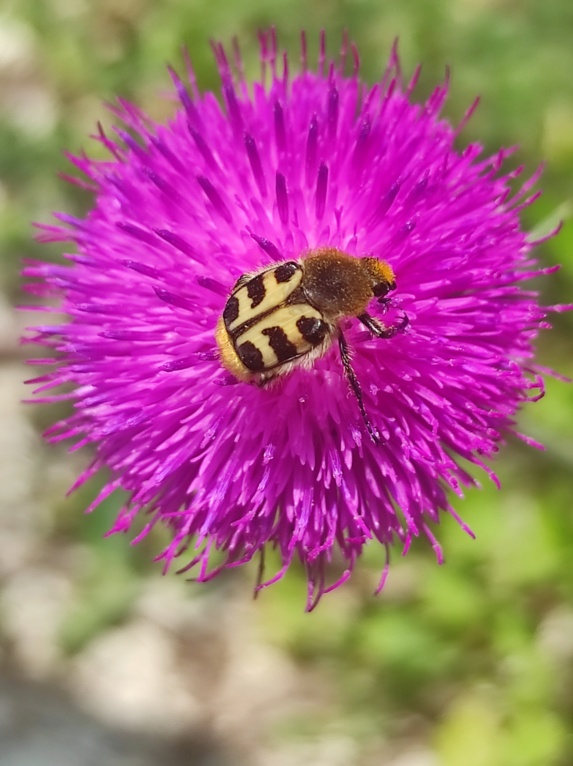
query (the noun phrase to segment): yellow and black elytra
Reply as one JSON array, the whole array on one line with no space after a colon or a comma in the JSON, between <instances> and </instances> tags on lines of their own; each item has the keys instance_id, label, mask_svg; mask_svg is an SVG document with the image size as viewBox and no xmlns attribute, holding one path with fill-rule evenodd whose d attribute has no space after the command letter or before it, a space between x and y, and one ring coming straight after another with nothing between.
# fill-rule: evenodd
<instances>
[{"instance_id":1,"label":"yellow and black elytra","mask_svg":"<svg viewBox=\"0 0 573 766\"><path fill-rule=\"evenodd\" d=\"M222 365L240 381L264 384L298 367L310 368L315 360L323 356L334 341L338 340L343 366L370 435L376 443L379 439L366 414L359 383L351 364L349 348L340 327L340 320L346 317L357 317L377 338L390 338L407 327L408 319L406 315L395 325L385 326L366 312L367 306L374 297L383 303L388 292L396 288L394 273L388 263L373 257L355 258L331 247L310 252L301 259L282 262L255 273L242 275L234 286L217 325L216 338Z\"/></svg>"}]
</instances>

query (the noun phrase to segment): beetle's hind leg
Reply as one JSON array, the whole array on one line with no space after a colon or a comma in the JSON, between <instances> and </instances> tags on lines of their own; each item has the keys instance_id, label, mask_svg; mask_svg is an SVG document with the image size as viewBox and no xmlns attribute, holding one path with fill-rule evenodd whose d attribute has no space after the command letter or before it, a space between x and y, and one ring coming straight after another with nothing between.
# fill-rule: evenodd
<instances>
[{"instance_id":1,"label":"beetle's hind leg","mask_svg":"<svg viewBox=\"0 0 573 766\"><path fill-rule=\"evenodd\" d=\"M349 347L341 331L339 331L338 336L339 346L341 358L345 373L351 388L356 399L362 416L371 439L376 444L380 444L380 436L378 432L371 423L366 412L364 405L361 387L352 366Z\"/></svg>"},{"instance_id":2,"label":"beetle's hind leg","mask_svg":"<svg viewBox=\"0 0 573 766\"><path fill-rule=\"evenodd\" d=\"M409 324L409 318L405 313L398 322L392 325L386 326L370 315L366 312L358 316L358 318L368 329L375 337L386 339L391 338L404 331Z\"/></svg>"}]
</instances>

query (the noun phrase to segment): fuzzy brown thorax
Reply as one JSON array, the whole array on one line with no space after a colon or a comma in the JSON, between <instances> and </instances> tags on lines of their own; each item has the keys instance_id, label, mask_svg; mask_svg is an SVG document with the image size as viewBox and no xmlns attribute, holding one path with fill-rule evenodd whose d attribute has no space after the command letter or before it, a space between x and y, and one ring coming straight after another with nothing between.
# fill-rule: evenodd
<instances>
[{"instance_id":1,"label":"fuzzy brown thorax","mask_svg":"<svg viewBox=\"0 0 573 766\"><path fill-rule=\"evenodd\" d=\"M312 252L302 260L304 271L304 292L309 302L320 310L326 318L333 320L345 316L358 316L364 313L373 296L381 296L395 287L393 271L388 264L373 257L356 258L333 248L324 248Z\"/></svg>"}]
</instances>

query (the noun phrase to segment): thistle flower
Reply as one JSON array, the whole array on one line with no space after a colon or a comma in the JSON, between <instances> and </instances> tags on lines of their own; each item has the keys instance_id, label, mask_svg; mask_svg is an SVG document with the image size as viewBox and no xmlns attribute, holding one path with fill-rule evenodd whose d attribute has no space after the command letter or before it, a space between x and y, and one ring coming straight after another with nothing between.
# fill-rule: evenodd
<instances>
[{"instance_id":1,"label":"thistle flower","mask_svg":"<svg viewBox=\"0 0 573 766\"><path fill-rule=\"evenodd\" d=\"M538 173L514 193L512 182L523 168L507 173L501 168L509 150L484 159L480 145L453 148L460 131L439 116L448 92L448 81L437 87L423 106L411 101L418 73L404 86L395 49L380 82L369 88L360 80L357 50L345 43L340 61L327 61L323 37L317 72L309 64L303 35L301 72L293 75L272 34L261 38L262 80L248 87L236 48L232 67L221 45L213 46L222 82L221 97L198 91L189 61L186 83L170 70L180 104L170 122L160 125L123 100L111 110L123 125L107 136L101 127L96 140L110 152L109 160L72 157L94 195L92 211L83 219L57 213L58 225L41 227L43 239L74 243L65 265L35 263L26 268L32 291L49 298L45 310L67 314L68 323L36 327L32 338L55 353L55 368L36 380L41 392L65 385L67 393L48 393L39 401L71 400L73 414L48 430L47 439L94 447L95 458L77 484L106 468L112 476L90 509L119 487L130 495L111 531L127 532L142 511L149 519L137 539L157 523L169 526L173 541L158 557L167 565L184 553L183 568L205 582L224 568L246 563L270 545L278 550L283 567L265 582L261 566L257 589L278 580L296 558L308 572L308 607L349 577L366 543L375 539L386 549L381 588L388 570L388 548L397 541L407 549L414 536L427 535L441 563L443 554L430 528L446 510L471 534L450 505L447 492L477 483L460 463L462 458L498 480L483 461L494 456L507 433L515 433L515 416L522 403L543 394L542 381L533 361L533 345L546 313L525 281L554 270L538 268L531 252L534 244L521 227L518 213L539 195L529 195ZM410 327L388 339L375 338L355 319L341 320L367 417L379 439L372 439L334 345L305 369L297 367L268 387L240 381L222 365L214 333L236 279L324 249L383 259L394 272L397 289L380 304L374 300L368 310L385 326L407 315ZM337 552L345 562L344 574L333 584L326 583L326 566Z\"/></svg>"}]
</instances>

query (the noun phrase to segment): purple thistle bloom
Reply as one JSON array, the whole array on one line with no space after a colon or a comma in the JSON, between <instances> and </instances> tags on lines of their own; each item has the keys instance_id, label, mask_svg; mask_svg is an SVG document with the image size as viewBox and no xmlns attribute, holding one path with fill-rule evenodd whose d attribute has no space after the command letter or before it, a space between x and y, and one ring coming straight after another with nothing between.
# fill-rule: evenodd
<instances>
[{"instance_id":1,"label":"purple thistle bloom","mask_svg":"<svg viewBox=\"0 0 573 766\"><path fill-rule=\"evenodd\" d=\"M406 550L414 536L427 535L441 563L443 554L429 526L446 510L469 532L448 502L447 490L477 483L458 462L469 461L497 479L483 461L493 456L507 433L514 433L515 415L523 402L543 395L532 347L547 312L524 281L556 269L539 269L531 252L534 244L520 226L519 212L539 195L529 195L538 173L513 194L511 183L522 171L502 172L507 150L485 159L477 143L459 151L453 145L460 131L439 116L449 84L438 86L423 106L410 101L418 73L404 86L395 49L380 82L370 88L360 81L357 51L344 44L340 62L327 61L322 38L318 72L308 68L304 37L301 72L293 76L272 35L262 38L262 78L249 89L236 50L233 68L218 44L215 53L222 81L222 100L197 90L190 64L187 85L171 71L180 104L171 122L160 126L125 101L112 110L123 126L96 138L112 155L105 161L72 157L94 194L93 208L84 220L59 213L59 225L42 227L44 239L74 243L67 266L35 262L26 269L32 292L50 298L47 310L68 315L69 323L37 327L31 339L56 352L55 370L36 379L42 392L64 384L70 393L45 395L39 401L72 400L74 413L48 430L48 440L95 446L95 458L77 485L106 467L113 477L89 509L120 487L130 495L112 530L126 532L142 510L150 516L143 535L158 521L170 526L173 541L159 557L166 565L187 550L184 568L204 582L225 567L247 563L269 543L281 553L282 569L265 583L261 569L257 589L278 580L297 557L308 570L308 609L325 593L348 578L366 543L375 538L387 549L381 589L388 569L388 547L398 540ZM390 263L398 285L390 300L368 307L384 323L408 315L409 328L388 340L375 338L354 318L342 322L369 419L382 437L379 444L370 438L335 345L309 369L296 369L268 388L237 381L221 364L213 333L237 278L327 246L356 257L374 256ZM338 550L347 564L342 578L328 586L324 570Z\"/></svg>"}]
</instances>

